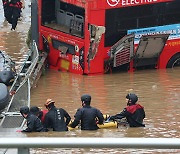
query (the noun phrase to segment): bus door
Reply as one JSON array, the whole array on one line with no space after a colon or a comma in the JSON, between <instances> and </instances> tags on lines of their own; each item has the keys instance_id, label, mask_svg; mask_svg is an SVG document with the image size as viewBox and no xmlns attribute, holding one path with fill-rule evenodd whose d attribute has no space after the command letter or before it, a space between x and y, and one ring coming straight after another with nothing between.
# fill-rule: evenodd
<instances>
[{"instance_id":1,"label":"bus door","mask_svg":"<svg viewBox=\"0 0 180 154\"><path fill-rule=\"evenodd\" d=\"M142 36L140 39L139 43L137 47L137 49L134 55L134 59L133 63L134 67L135 68L143 66L156 66L158 61L158 59L164 47L169 36L169 34L159 34L157 35L150 35Z\"/></svg>"},{"instance_id":2,"label":"bus door","mask_svg":"<svg viewBox=\"0 0 180 154\"><path fill-rule=\"evenodd\" d=\"M105 27L103 26L90 25L89 30L90 28L90 43L89 54L88 58L89 56L89 60L93 60L98 50L98 47L102 37L102 34L106 33L105 32Z\"/></svg>"},{"instance_id":3,"label":"bus door","mask_svg":"<svg viewBox=\"0 0 180 154\"><path fill-rule=\"evenodd\" d=\"M134 48L134 35L132 34L128 35L126 35L110 48L110 63L111 63L110 65L115 68L116 67L118 67L125 64L130 63L131 59L133 58Z\"/></svg>"},{"instance_id":4,"label":"bus door","mask_svg":"<svg viewBox=\"0 0 180 154\"><path fill-rule=\"evenodd\" d=\"M90 61L94 59L97 53L100 41L101 41L102 36L105 32L105 28L106 27L102 26L91 25L93 24L89 25L90 33L90 44L88 52L88 70L90 70Z\"/></svg>"}]
</instances>

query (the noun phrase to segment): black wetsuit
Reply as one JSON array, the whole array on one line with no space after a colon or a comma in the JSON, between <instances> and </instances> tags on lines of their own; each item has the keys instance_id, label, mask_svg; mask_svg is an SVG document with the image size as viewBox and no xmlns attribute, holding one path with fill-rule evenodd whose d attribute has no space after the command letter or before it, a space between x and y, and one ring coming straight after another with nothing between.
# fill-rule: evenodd
<instances>
[{"instance_id":1,"label":"black wetsuit","mask_svg":"<svg viewBox=\"0 0 180 154\"><path fill-rule=\"evenodd\" d=\"M98 128L97 123L97 119L99 124L103 124L104 119L103 115L100 111L100 110L97 109L88 105L87 105L83 107L79 109L78 109L74 117L75 117L75 119L70 126L74 128L78 125L81 120L81 130L97 130Z\"/></svg>"},{"instance_id":2,"label":"black wetsuit","mask_svg":"<svg viewBox=\"0 0 180 154\"><path fill-rule=\"evenodd\" d=\"M45 128L52 128L54 132L55 131L66 131L68 130L67 126L69 123L71 119L70 115L63 109L61 108L57 109L56 107L52 107L49 111L45 116L44 123ZM66 122L65 120L66 117Z\"/></svg>"},{"instance_id":3,"label":"black wetsuit","mask_svg":"<svg viewBox=\"0 0 180 154\"><path fill-rule=\"evenodd\" d=\"M135 105L127 106L121 113L114 115L116 116L111 116L110 120L111 119L121 119L126 117L128 123L130 127L145 127L145 125L143 123L143 119L145 118L145 114L144 107L138 104L133 104Z\"/></svg>"},{"instance_id":4,"label":"black wetsuit","mask_svg":"<svg viewBox=\"0 0 180 154\"><path fill-rule=\"evenodd\" d=\"M4 17L7 18L7 16L9 5L9 1L7 0L2 0L3 4L4 13Z\"/></svg>"},{"instance_id":5,"label":"black wetsuit","mask_svg":"<svg viewBox=\"0 0 180 154\"><path fill-rule=\"evenodd\" d=\"M45 130L42 124L40 119L36 116L30 113L29 113L27 117L26 116L27 122L27 128L21 132L42 132L46 131L46 128Z\"/></svg>"},{"instance_id":6,"label":"black wetsuit","mask_svg":"<svg viewBox=\"0 0 180 154\"><path fill-rule=\"evenodd\" d=\"M14 29L14 31L17 25L18 19L20 16L22 6L22 2L21 4L20 0L11 0L9 3L9 5L5 12L5 16L7 20L11 25L12 23L12 28L10 29Z\"/></svg>"}]
</instances>

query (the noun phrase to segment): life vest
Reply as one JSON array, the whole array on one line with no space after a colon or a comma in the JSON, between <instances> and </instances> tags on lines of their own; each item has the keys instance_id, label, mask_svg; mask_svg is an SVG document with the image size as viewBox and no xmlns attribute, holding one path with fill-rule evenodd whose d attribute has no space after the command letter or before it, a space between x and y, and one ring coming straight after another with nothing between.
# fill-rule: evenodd
<instances>
[{"instance_id":1,"label":"life vest","mask_svg":"<svg viewBox=\"0 0 180 154\"><path fill-rule=\"evenodd\" d=\"M22 8L22 2L19 1L21 0L11 0L9 6L18 8Z\"/></svg>"},{"instance_id":2,"label":"life vest","mask_svg":"<svg viewBox=\"0 0 180 154\"><path fill-rule=\"evenodd\" d=\"M128 114L126 117L128 124L129 122L130 127L145 127L144 123L143 125L143 120L145 117L144 107L138 104L134 104L136 105L133 105L126 107L127 112L131 114Z\"/></svg>"},{"instance_id":3,"label":"life vest","mask_svg":"<svg viewBox=\"0 0 180 154\"><path fill-rule=\"evenodd\" d=\"M48 110L42 110L42 115L41 119L42 123L44 123L45 115L47 114Z\"/></svg>"},{"instance_id":4,"label":"life vest","mask_svg":"<svg viewBox=\"0 0 180 154\"><path fill-rule=\"evenodd\" d=\"M132 114L138 109L140 109L144 107L139 104L134 104L136 105L133 105L126 107L127 111L131 113Z\"/></svg>"}]
</instances>

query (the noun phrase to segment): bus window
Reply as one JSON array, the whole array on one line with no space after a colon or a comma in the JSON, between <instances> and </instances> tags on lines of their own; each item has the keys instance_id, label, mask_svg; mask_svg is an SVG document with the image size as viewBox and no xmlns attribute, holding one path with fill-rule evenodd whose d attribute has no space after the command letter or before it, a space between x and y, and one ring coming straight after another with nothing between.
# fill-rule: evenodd
<instances>
[{"instance_id":1,"label":"bus window","mask_svg":"<svg viewBox=\"0 0 180 154\"><path fill-rule=\"evenodd\" d=\"M179 23L180 23L180 1L178 0L174 1L176 2L169 3L165 3L164 11L162 15L163 17L162 25L174 24Z\"/></svg>"},{"instance_id":2,"label":"bus window","mask_svg":"<svg viewBox=\"0 0 180 154\"><path fill-rule=\"evenodd\" d=\"M144 17L139 18L138 23L138 28L144 28L149 27L158 26L158 20L157 16L147 16L149 17L146 16Z\"/></svg>"},{"instance_id":3,"label":"bus window","mask_svg":"<svg viewBox=\"0 0 180 154\"><path fill-rule=\"evenodd\" d=\"M42 3L42 25L47 27L53 29L67 33L73 35L80 37L84 37L84 20L85 12L84 8L83 8L70 4L57 0L43 0Z\"/></svg>"},{"instance_id":4,"label":"bus window","mask_svg":"<svg viewBox=\"0 0 180 154\"><path fill-rule=\"evenodd\" d=\"M53 39L52 38L52 43L54 48L61 51L63 54L69 53L70 54L75 55L75 47L74 46L60 41Z\"/></svg>"},{"instance_id":5,"label":"bus window","mask_svg":"<svg viewBox=\"0 0 180 154\"><path fill-rule=\"evenodd\" d=\"M49 24L55 22L55 1L51 0L53 1L45 0L43 0L42 3L42 24L44 25Z\"/></svg>"},{"instance_id":6,"label":"bus window","mask_svg":"<svg viewBox=\"0 0 180 154\"><path fill-rule=\"evenodd\" d=\"M143 28L151 26L157 25L157 10L154 4L151 5L145 5L139 6L127 7L115 9L106 10L106 18L105 22L106 26L105 42L105 46L111 46L116 43L119 39L123 37L127 34L127 30L132 29L139 28Z\"/></svg>"}]
</instances>

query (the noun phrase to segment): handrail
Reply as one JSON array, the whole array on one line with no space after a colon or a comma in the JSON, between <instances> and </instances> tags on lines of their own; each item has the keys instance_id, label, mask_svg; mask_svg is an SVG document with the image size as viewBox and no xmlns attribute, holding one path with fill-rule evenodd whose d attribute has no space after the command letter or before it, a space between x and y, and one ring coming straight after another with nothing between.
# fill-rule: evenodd
<instances>
[{"instance_id":1,"label":"handrail","mask_svg":"<svg viewBox=\"0 0 180 154\"><path fill-rule=\"evenodd\" d=\"M64 137L60 138L50 137L29 137L27 138L1 138L0 143L0 148L131 148L146 149L150 148L159 149L180 149L180 138L99 138L91 137L93 138L85 137L80 138L76 137L70 137L66 138Z\"/></svg>"},{"instance_id":2,"label":"handrail","mask_svg":"<svg viewBox=\"0 0 180 154\"><path fill-rule=\"evenodd\" d=\"M26 81L28 77L29 79L30 77L31 76L34 69L38 61L39 55L38 49L35 41L33 39L33 42L31 47L32 48L28 50L28 56L27 56L25 61L23 63L20 70L19 71L16 78L15 79L15 80L12 85L10 89L10 91L12 91L15 85L18 81L20 77L20 74L21 76L25 65L31 61L28 61L28 58L31 56L33 56L30 64L31 64L28 69L24 74L23 72L24 78L22 79Z\"/></svg>"}]
</instances>

